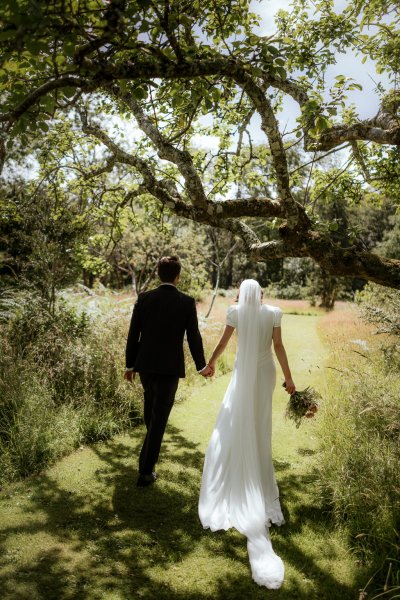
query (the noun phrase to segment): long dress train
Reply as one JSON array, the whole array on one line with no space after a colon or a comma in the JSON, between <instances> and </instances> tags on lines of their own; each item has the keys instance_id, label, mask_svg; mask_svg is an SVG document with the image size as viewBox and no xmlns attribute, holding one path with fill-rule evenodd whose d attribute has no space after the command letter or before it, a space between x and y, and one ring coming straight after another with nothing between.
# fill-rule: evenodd
<instances>
[{"instance_id":1,"label":"long dress train","mask_svg":"<svg viewBox=\"0 0 400 600\"><path fill-rule=\"evenodd\" d=\"M250 322L242 313L246 310L239 304L228 309L227 324L238 328L238 351L231 380L225 394L219 414L206 452L199 503L199 515L203 526L214 531L233 527L246 536L248 552L253 579L260 585L273 589L279 588L283 582L284 572L283 562L272 549L268 528L271 523L281 525L284 521L279 500L279 494L273 468L271 446L272 418L272 394L276 379L276 372L271 350L273 326L280 326L281 310L270 306L260 305L251 312Z\"/></svg>"}]
</instances>

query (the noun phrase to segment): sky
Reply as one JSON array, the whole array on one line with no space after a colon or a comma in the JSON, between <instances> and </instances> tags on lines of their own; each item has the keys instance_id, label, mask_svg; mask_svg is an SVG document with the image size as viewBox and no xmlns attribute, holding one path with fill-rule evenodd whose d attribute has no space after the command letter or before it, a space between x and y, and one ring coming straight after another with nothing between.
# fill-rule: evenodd
<instances>
[{"instance_id":1,"label":"sky","mask_svg":"<svg viewBox=\"0 0 400 600\"><path fill-rule=\"evenodd\" d=\"M373 92L377 82L381 82L387 88L389 79L384 75L378 75L373 62L368 60L362 65L361 58L350 52L344 54L338 54L336 64L329 67L326 74L327 89L335 83L335 76L342 74L352 78L363 87L362 91L354 90L348 93L348 103L355 103L361 119L371 118L377 114L379 106L378 96ZM291 0L252 0L250 7L252 11L260 15L261 19L260 27L254 32L259 35L268 36L274 33L274 17L280 9L290 10ZM296 125L296 118L299 114L298 105L290 98L285 98L282 113L278 116L281 130L291 131ZM249 127L255 143L265 141L265 137L260 128L260 119L256 116ZM344 0L335 0L335 11L342 11L348 3Z\"/></svg>"},{"instance_id":2,"label":"sky","mask_svg":"<svg viewBox=\"0 0 400 600\"><path fill-rule=\"evenodd\" d=\"M373 117L378 112L378 98L374 91L377 81L381 82L387 88L389 80L383 75L377 75L373 62L369 60L362 64L360 58L349 52L345 54L337 54L337 63L328 68L326 79L328 89L335 81L335 76L341 74L351 77L363 86L363 91L354 90L348 93L349 101L356 104L360 118L364 119ZM268 36L275 32L274 17L279 9L290 10L291 0L251 0L250 9L261 16L260 26L254 31L259 35ZM110 119L109 130L117 141L125 142L121 137L122 135L131 146L132 141L141 137L142 133L138 129L134 122L124 122L120 118ZM296 127L296 118L299 114L299 106L289 97L285 97L282 111L278 116L279 123L281 131L290 131ZM219 138L197 134L193 140L197 147L212 150L217 150L219 145ZM251 121L249 129L254 143L266 143L266 138L260 127L260 117L256 114ZM348 3L344 0L335 0L335 10L342 11ZM205 124L210 124L209 119L202 117L201 122ZM33 177L35 169L31 166L27 169Z\"/></svg>"}]
</instances>

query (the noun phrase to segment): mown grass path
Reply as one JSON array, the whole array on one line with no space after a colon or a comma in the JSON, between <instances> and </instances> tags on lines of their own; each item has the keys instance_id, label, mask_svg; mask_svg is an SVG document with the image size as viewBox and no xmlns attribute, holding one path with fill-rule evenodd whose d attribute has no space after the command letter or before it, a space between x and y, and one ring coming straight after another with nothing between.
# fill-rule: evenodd
<instances>
[{"instance_id":1,"label":"mown grass path","mask_svg":"<svg viewBox=\"0 0 400 600\"><path fill-rule=\"evenodd\" d=\"M211 381L200 381L185 400L177 403L173 410L159 466L159 480L153 488L136 489L136 460L143 434L142 427L106 442L82 449L67 457L41 475L3 489L0 495L0 599L5 600L87 600L129 600L133 598L187 600L226 599L349 600L357 597L359 569L347 546L344 534L334 529L313 499L315 483L314 464L317 459L318 421L306 423L297 429L283 417L287 396L278 387L274 397L274 458L283 507L287 522L282 528L272 528L273 547L286 563L285 585L278 591L269 591L256 585L251 579L246 550L246 539L234 531L211 533L202 529L197 516L197 503L204 452L229 378L226 374ZM284 315L284 336L295 380L300 388L311 383L324 392L324 366L327 352L317 336L315 316Z\"/></svg>"}]
</instances>

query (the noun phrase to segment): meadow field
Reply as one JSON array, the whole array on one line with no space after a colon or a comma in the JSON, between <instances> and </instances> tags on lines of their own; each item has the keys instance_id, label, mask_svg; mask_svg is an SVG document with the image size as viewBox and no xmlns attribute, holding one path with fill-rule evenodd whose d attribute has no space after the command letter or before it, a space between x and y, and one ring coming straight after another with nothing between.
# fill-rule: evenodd
<instances>
[{"instance_id":1,"label":"meadow field","mask_svg":"<svg viewBox=\"0 0 400 600\"><path fill-rule=\"evenodd\" d=\"M105 441L80 447L37 475L3 486L0 494L1 596L5 600L91 599L128 600L132 598L198 600L276 597L289 600L356 599L367 578L364 562L353 553L347 529L335 523L324 503L319 481L322 416L330 408L324 404L338 384L333 375L340 344L360 348L348 338L354 327L354 336L370 339L368 328L361 329L354 308L344 304L326 314L302 301L271 301L284 309L282 332L297 387L315 386L323 396L322 406L315 419L303 423L299 429L285 418L286 395L278 383L274 396L273 455L286 524L271 531L274 548L284 561L286 569L284 586L277 592L258 587L252 580L248 564L245 539L235 531L212 533L203 530L197 516L197 503L204 453L230 374L234 353L234 341L220 362L218 372L212 381L194 377L189 368L188 381L181 385L168 427L158 471L159 479L151 489L136 489L136 462L144 431L141 424ZM199 305L199 319L209 352L223 328L226 308L235 298L231 295L217 297L211 317L206 321L203 317L208 302ZM112 301L129 312L130 298L117 297ZM111 300L98 299L99 306Z\"/></svg>"}]
</instances>

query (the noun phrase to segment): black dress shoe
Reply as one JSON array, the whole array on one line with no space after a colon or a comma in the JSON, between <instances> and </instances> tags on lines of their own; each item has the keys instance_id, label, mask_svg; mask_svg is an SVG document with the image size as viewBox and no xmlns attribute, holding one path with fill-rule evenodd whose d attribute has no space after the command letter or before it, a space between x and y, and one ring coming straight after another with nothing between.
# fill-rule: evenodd
<instances>
[{"instance_id":1,"label":"black dress shoe","mask_svg":"<svg viewBox=\"0 0 400 600\"><path fill-rule=\"evenodd\" d=\"M157 474L154 472L150 474L139 474L139 476L137 482L137 487L145 487L149 486L154 483L154 482L157 478Z\"/></svg>"}]
</instances>

